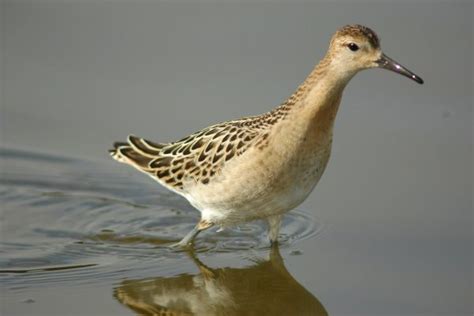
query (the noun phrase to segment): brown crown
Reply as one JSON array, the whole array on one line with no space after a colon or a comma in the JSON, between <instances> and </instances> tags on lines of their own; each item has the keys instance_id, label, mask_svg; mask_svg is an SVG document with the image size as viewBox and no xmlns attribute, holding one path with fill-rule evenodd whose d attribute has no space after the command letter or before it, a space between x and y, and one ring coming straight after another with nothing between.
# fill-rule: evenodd
<instances>
[{"instance_id":1,"label":"brown crown","mask_svg":"<svg viewBox=\"0 0 474 316\"><path fill-rule=\"evenodd\" d=\"M374 48L376 48L380 47L380 42L378 37L376 33L371 29L367 27L362 25L355 24L353 25L347 25L341 28L337 31L337 35L340 36L348 35L353 36L358 36L365 37Z\"/></svg>"}]
</instances>

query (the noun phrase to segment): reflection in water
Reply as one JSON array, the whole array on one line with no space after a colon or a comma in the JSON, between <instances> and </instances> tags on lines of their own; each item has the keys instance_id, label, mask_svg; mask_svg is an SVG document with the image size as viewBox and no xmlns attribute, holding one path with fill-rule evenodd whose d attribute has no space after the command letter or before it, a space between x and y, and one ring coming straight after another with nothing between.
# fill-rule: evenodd
<instances>
[{"instance_id":1,"label":"reflection in water","mask_svg":"<svg viewBox=\"0 0 474 316\"><path fill-rule=\"evenodd\" d=\"M170 277L160 277L137 280L130 280L124 281L114 290L114 295L120 302L139 314L144 315L266 315L328 315L322 304L309 292L292 277L285 267L277 245L271 248L269 260L259 262L253 266L242 268L228 268L212 269L206 266L191 251L190 256L201 272L195 276L187 274Z\"/></svg>"}]
</instances>

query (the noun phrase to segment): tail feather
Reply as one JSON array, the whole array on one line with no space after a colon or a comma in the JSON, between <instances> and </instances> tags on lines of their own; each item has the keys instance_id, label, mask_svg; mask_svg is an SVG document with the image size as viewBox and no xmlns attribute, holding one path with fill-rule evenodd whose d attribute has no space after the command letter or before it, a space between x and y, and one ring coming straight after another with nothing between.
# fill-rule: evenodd
<instances>
[{"instance_id":1,"label":"tail feather","mask_svg":"<svg viewBox=\"0 0 474 316\"><path fill-rule=\"evenodd\" d=\"M116 142L113 144L114 148L109 150L110 155L116 160L122 163L130 164L137 169L143 172L148 173L152 171L149 167L150 161L156 158L160 153L161 148L165 146L164 144L157 144L132 135L128 136L128 142Z\"/></svg>"},{"instance_id":2,"label":"tail feather","mask_svg":"<svg viewBox=\"0 0 474 316\"><path fill-rule=\"evenodd\" d=\"M114 148L113 149L109 149L109 153L112 157L114 159L120 162L124 163L127 161L125 161L123 156L121 153L121 148L125 148L129 145L126 143L120 142L116 142L113 144Z\"/></svg>"},{"instance_id":3,"label":"tail feather","mask_svg":"<svg viewBox=\"0 0 474 316\"><path fill-rule=\"evenodd\" d=\"M166 145L162 144L156 144L141 138L131 135L129 135L128 140L128 142L133 149L143 155L152 158L150 157L156 158L156 156L160 154L161 149Z\"/></svg>"},{"instance_id":4,"label":"tail feather","mask_svg":"<svg viewBox=\"0 0 474 316\"><path fill-rule=\"evenodd\" d=\"M125 142L114 142L113 147L114 145L114 149L115 149L122 146L126 146L129 144Z\"/></svg>"}]
</instances>

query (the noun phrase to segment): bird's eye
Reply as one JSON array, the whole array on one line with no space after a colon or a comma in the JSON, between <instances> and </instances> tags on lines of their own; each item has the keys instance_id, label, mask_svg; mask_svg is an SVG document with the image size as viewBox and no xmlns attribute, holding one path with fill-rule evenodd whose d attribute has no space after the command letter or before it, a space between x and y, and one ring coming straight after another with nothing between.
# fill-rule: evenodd
<instances>
[{"instance_id":1,"label":"bird's eye","mask_svg":"<svg viewBox=\"0 0 474 316\"><path fill-rule=\"evenodd\" d=\"M359 47L357 44L353 43L350 43L347 45L350 50L355 52L356 51L360 48Z\"/></svg>"}]
</instances>

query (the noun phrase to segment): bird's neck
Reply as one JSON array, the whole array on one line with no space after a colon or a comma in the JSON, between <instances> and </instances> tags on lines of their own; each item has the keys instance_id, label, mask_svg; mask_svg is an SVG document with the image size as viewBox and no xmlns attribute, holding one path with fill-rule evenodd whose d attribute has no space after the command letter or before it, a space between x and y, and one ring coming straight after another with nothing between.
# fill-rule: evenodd
<instances>
[{"instance_id":1,"label":"bird's neck","mask_svg":"<svg viewBox=\"0 0 474 316\"><path fill-rule=\"evenodd\" d=\"M346 73L339 71L339 66L333 64L330 57L326 56L313 70L306 79L290 97L287 101L280 106L288 113L287 117L290 125L292 122L299 125L296 129L301 129L300 135L307 137L311 137L315 134L332 136L332 129L339 106L344 88L347 84L354 74Z\"/></svg>"}]
</instances>

